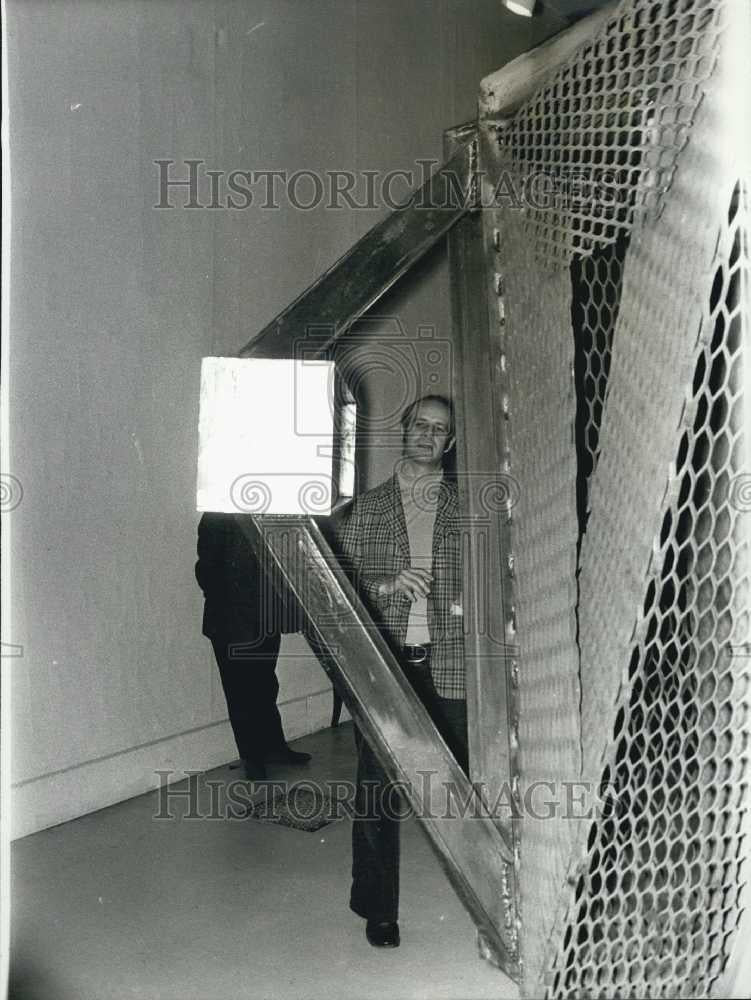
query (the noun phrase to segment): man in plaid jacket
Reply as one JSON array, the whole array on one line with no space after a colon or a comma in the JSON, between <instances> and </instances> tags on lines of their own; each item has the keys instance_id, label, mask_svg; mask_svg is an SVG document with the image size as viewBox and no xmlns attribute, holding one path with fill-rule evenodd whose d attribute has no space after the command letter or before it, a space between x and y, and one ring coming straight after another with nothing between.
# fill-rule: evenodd
<instances>
[{"instance_id":1,"label":"man in plaid jacket","mask_svg":"<svg viewBox=\"0 0 751 1000\"><path fill-rule=\"evenodd\" d=\"M454 444L453 406L445 397L429 395L411 404L402 415L403 454L391 478L355 500L339 533L342 554L355 583L373 617L394 650L406 674L460 764L467 770L466 700L462 618L462 574L456 485L443 478L443 460ZM399 943L398 910L399 880L399 831L397 818L388 814L389 782L371 748L356 729L358 756L356 817L353 824L353 881L349 907L367 920L366 937L375 947L396 947Z\"/></svg>"}]
</instances>

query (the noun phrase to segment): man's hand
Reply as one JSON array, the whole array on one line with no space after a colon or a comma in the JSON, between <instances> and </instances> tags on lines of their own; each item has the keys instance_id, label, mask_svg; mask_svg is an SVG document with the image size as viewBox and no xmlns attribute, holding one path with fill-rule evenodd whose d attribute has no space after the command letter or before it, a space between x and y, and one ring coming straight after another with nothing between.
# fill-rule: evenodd
<instances>
[{"instance_id":1,"label":"man's hand","mask_svg":"<svg viewBox=\"0 0 751 1000\"><path fill-rule=\"evenodd\" d=\"M380 579L378 587L378 596L390 596L400 592L414 602L422 597L426 597L430 593L433 577L429 570L407 568L392 576L385 576Z\"/></svg>"}]
</instances>

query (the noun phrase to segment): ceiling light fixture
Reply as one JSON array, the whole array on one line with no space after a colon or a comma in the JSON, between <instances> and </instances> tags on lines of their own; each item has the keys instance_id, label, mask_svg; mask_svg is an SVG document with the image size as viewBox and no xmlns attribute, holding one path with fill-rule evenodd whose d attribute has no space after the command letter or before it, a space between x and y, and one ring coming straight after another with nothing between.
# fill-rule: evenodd
<instances>
[{"instance_id":1,"label":"ceiling light fixture","mask_svg":"<svg viewBox=\"0 0 751 1000\"><path fill-rule=\"evenodd\" d=\"M511 12L521 16L530 17L533 15L536 0L502 0L505 7Z\"/></svg>"}]
</instances>

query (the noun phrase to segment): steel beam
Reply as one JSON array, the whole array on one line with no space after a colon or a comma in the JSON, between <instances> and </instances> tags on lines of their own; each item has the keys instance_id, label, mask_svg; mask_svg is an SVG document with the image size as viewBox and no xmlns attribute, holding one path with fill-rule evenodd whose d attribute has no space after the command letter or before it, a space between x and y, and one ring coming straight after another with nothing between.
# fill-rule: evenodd
<instances>
[{"instance_id":1,"label":"steel beam","mask_svg":"<svg viewBox=\"0 0 751 1000\"><path fill-rule=\"evenodd\" d=\"M455 403L457 458L463 561L463 594L470 770L472 781L480 783L494 802L503 788L514 788L516 744L513 740L516 711L513 683L517 647L513 627L513 606L509 530L512 506L516 498L515 482L507 471L509 457L502 383L502 340L499 327L499 301L491 263L499 257L480 212L467 214L448 235L452 311L453 393ZM509 928L512 939L516 942L518 920L515 865L497 887L496 919ZM468 134L466 125L445 135L446 156ZM512 823L511 810L502 818L509 843L518 843L518 821Z\"/></svg>"},{"instance_id":2,"label":"steel beam","mask_svg":"<svg viewBox=\"0 0 751 1000\"><path fill-rule=\"evenodd\" d=\"M266 547L304 612L306 636L338 688L353 717L389 775L398 785L425 829L446 874L472 919L491 945L503 970L515 979L520 974L508 931L496 918L498 895L513 851L489 813L480 791L469 782L439 733L312 517L238 515L238 522L260 556Z\"/></svg>"},{"instance_id":3,"label":"steel beam","mask_svg":"<svg viewBox=\"0 0 751 1000\"><path fill-rule=\"evenodd\" d=\"M396 210L364 236L338 261L240 350L239 357L296 358L302 346L308 359L321 355L414 264L426 253L469 208L474 192L474 145L470 144L461 148L416 192L405 206ZM306 350L306 338L313 332L314 350Z\"/></svg>"},{"instance_id":4,"label":"steel beam","mask_svg":"<svg viewBox=\"0 0 751 1000\"><path fill-rule=\"evenodd\" d=\"M542 87L550 80L555 72L571 60L579 49L590 43L613 16L619 5L619 0L613 0L608 5L584 18L540 45L522 54L482 80L480 85L479 108L480 120L508 116L514 113Z\"/></svg>"}]
</instances>

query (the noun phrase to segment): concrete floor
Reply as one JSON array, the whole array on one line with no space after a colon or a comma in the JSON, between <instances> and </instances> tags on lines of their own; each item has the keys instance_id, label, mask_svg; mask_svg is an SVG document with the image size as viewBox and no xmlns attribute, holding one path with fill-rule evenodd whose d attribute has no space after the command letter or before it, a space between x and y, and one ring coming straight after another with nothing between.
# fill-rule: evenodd
<instances>
[{"instance_id":1,"label":"concrete floor","mask_svg":"<svg viewBox=\"0 0 751 1000\"><path fill-rule=\"evenodd\" d=\"M402 823L401 948L380 952L365 941L363 921L348 910L351 822L346 818L311 833L247 819L189 819L187 801L173 803L174 819L157 819L160 801L156 791L15 842L12 850L12 1000L198 1000L368 998L383 1000L479 1000L518 997L517 988L503 974L477 957L474 928L445 878L419 825L411 818ZM355 764L351 723L298 740L295 746L315 754L313 763L305 768L270 768L273 779L328 781L353 779ZM209 778L225 785L239 774L223 767L200 777L197 796L202 810L210 812Z\"/></svg>"}]
</instances>

